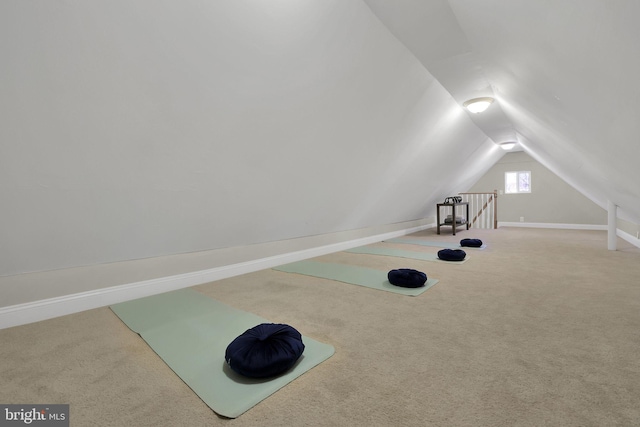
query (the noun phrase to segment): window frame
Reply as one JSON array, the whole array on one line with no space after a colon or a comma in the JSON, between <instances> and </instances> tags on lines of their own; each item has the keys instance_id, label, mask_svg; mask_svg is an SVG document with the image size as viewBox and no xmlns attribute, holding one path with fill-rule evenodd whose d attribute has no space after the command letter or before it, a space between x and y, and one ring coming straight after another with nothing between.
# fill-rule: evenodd
<instances>
[{"instance_id":1,"label":"window frame","mask_svg":"<svg viewBox=\"0 0 640 427\"><path fill-rule=\"evenodd\" d=\"M531 175L531 171L505 171L504 186L504 194L529 194L532 192ZM516 174L516 191L508 191L507 178L509 174ZM528 190L521 190L520 185L521 175L523 174L528 175Z\"/></svg>"}]
</instances>

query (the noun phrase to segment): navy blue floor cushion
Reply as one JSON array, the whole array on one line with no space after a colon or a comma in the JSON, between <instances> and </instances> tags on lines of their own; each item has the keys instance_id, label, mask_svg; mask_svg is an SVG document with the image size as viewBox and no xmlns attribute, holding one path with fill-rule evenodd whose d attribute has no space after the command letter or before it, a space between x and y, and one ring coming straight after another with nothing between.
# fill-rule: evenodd
<instances>
[{"instance_id":1,"label":"navy blue floor cushion","mask_svg":"<svg viewBox=\"0 0 640 427\"><path fill-rule=\"evenodd\" d=\"M294 327L284 324L263 323L249 329L232 341L226 349L225 360L233 371L245 376L255 378L264 378L276 376L289 370L303 353L305 346L302 341L302 336Z\"/></svg>"},{"instance_id":2,"label":"navy blue floor cushion","mask_svg":"<svg viewBox=\"0 0 640 427\"><path fill-rule=\"evenodd\" d=\"M460 241L460 245L463 247L481 247L483 243L480 239L475 239L465 238Z\"/></svg>"},{"instance_id":3,"label":"navy blue floor cushion","mask_svg":"<svg viewBox=\"0 0 640 427\"><path fill-rule=\"evenodd\" d=\"M427 276L425 273L412 269L400 268L402 269L396 269L389 271L388 275L388 279L391 284L402 287L411 288L416 288L424 286L427 280Z\"/></svg>"},{"instance_id":4,"label":"navy blue floor cushion","mask_svg":"<svg viewBox=\"0 0 640 427\"><path fill-rule=\"evenodd\" d=\"M442 260L449 261L463 261L466 256L466 252L460 249L443 249L437 252L438 257Z\"/></svg>"}]
</instances>

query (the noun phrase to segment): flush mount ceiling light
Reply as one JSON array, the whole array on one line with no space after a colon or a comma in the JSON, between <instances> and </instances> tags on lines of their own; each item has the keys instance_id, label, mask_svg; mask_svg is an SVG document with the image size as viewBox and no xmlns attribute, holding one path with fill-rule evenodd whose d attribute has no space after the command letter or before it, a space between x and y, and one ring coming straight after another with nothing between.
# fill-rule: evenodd
<instances>
[{"instance_id":1,"label":"flush mount ceiling light","mask_svg":"<svg viewBox=\"0 0 640 427\"><path fill-rule=\"evenodd\" d=\"M506 143L501 143L499 144L500 148L501 148L506 151L510 150L517 144L514 142L504 142Z\"/></svg>"},{"instance_id":2,"label":"flush mount ceiling light","mask_svg":"<svg viewBox=\"0 0 640 427\"><path fill-rule=\"evenodd\" d=\"M463 106L473 113L480 113L486 110L494 100L493 98L489 97L483 97L479 98L475 98L464 102Z\"/></svg>"}]
</instances>

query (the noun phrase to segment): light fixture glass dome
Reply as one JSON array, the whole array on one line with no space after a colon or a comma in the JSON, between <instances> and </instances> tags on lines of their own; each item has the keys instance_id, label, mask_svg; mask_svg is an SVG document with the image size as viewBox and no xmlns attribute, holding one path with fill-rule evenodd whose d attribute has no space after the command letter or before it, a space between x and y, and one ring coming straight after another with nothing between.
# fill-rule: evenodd
<instances>
[{"instance_id":1,"label":"light fixture glass dome","mask_svg":"<svg viewBox=\"0 0 640 427\"><path fill-rule=\"evenodd\" d=\"M473 113L480 113L486 110L490 106L494 99L490 97L483 97L479 98L475 98L467 101L462 105Z\"/></svg>"},{"instance_id":2,"label":"light fixture glass dome","mask_svg":"<svg viewBox=\"0 0 640 427\"><path fill-rule=\"evenodd\" d=\"M498 145L504 150L507 151L512 149L516 144L515 142L505 142L507 143L502 143Z\"/></svg>"}]
</instances>

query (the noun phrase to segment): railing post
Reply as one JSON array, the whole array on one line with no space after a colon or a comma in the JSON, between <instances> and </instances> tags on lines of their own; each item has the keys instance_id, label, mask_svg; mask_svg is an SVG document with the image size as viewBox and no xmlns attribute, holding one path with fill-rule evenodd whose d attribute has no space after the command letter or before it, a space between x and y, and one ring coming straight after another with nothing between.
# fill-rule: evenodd
<instances>
[{"instance_id":1,"label":"railing post","mask_svg":"<svg viewBox=\"0 0 640 427\"><path fill-rule=\"evenodd\" d=\"M497 215L498 214L497 207L497 198L498 194L497 189L494 189L493 199L494 201L494 216L493 214L494 220L494 229L496 229L498 228L498 224Z\"/></svg>"},{"instance_id":2,"label":"railing post","mask_svg":"<svg viewBox=\"0 0 640 427\"><path fill-rule=\"evenodd\" d=\"M613 202L609 200L608 203L608 250L617 250L617 210L618 206Z\"/></svg>"}]
</instances>

